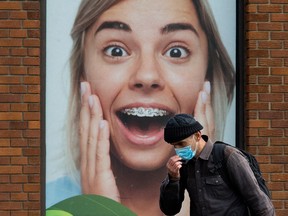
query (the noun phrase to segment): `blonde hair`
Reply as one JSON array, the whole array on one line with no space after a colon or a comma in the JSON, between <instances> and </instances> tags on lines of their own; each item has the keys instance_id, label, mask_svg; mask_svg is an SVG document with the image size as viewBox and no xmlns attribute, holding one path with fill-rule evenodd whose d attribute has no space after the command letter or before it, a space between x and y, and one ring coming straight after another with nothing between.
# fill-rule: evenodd
<instances>
[{"instance_id":1,"label":"blonde hair","mask_svg":"<svg viewBox=\"0 0 288 216\"><path fill-rule=\"evenodd\" d=\"M206 79L211 82L211 89L212 107L214 112L215 132L214 140L222 140L223 138L227 114L234 96L235 78L235 70L225 47L222 41L209 5L207 0L193 0L194 5L198 14L198 18L201 25L203 29L206 34L208 42L208 67L206 75Z\"/></svg>"},{"instance_id":2,"label":"blonde hair","mask_svg":"<svg viewBox=\"0 0 288 216\"><path fill-rule=\"evenodd\" d=\"M67 151L68 161L68 171L74 174L79 170L79 127L79 117L81 104L80 91L80 84L81 80L85 79L84 66L84 40L86 31L93 25L100 15L118 1L116 0L82 0L79 7L74 23L71 33L73 44L70 59L70 69L71 73L70 86L69 105L68 103L69 110L67 113L67 137L68 147ZM76 182L79 182L79 178L77 174L72 176L76 178Z\"/></svg>"},{"instance_id":3,"label":"blonde hair","mask_svg":"<svg viewBox=\"0 0 288 216\"><path fill-rule=\"evenodd\" d=\"M230 107L233 96L235 81L235 72L228 54L222 42L209 6L207 0L191 0L195 7L198 14L198 18L204 31L208 37L209 61L208 69L205 78L211 82L211 93L212 103L215 119L215 139L220 140L222 139L225 125L226 115ZM84 43L85 33L95 22L101 14L119 1L120 0L82 0L72 29L71 34L73 41L73 47L70 58L71 76L70 95L69 99L68 128L68 147L70 159L74 163L69 163L73 173L79 169L79 139L78 135L79 127L79 116L81 104L80 93L80 84L81 80L85 80L84 61Z\"/></svg>"}]
</instances>

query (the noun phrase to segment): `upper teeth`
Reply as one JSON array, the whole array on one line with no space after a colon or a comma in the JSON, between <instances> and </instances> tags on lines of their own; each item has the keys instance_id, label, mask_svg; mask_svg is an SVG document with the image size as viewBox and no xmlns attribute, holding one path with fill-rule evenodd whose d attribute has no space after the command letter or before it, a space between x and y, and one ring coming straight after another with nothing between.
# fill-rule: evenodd
<instances>
[{"instance_id":1,"label":"upper teeth","mask_svg":"<svg viewBox=\"0 0 288 216\"><path fill-rule=\"evenodd\" d=\"M122 112L128 115L131 115L141 117L145 117L162 116L167 115L168 113L167 111L156 108L148 108L138 107L140 108L136 108L126 109Z\"/></svg>"}]
</instances>

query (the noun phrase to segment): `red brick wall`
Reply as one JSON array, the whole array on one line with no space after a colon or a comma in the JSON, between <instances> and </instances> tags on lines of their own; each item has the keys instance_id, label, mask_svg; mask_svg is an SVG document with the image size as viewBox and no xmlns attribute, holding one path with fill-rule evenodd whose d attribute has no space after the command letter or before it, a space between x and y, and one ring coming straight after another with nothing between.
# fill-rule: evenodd
<instances>
[{"instance_id":1,"label":"red brick wall","mask_svg":"<svg viewBox=\"0 0 288 216\"><path fill-rule=\"evenodd\" d=\"M40 186L40 148L44 146L40 139L40 98L40 0L24 0L22 1L0 1L0 216L9 216L40 215L41 201ZM288 123L288 6L288 0L247 0L246 13L246 40L247 50L245 62L246 66L246 96L245 111L246 119L245 123L246 141L249 151L255 154L261 165L262 170L272 192L272 197L278 216L286 216L288 212Z\"/></svg>"},{"instance_id":2,"label":"red brick wall","mask_svg":"<svg viewBox=\"0 0 288 216\"><path fill-rule=\"evenodd\" d=\"M5 216L40 215L40 109L40 9L39 1L0 1L0 215Z\"/></svg>"},{"instance_id":3,"label":"red brick wall","mask_svg":"<svg viewBox=\"0 0 288 216\"><path fill-rule=\"evenodd\" d=\"M245 106L246 114L246 138L249 151L256 155L258 160L261 164L261 168L272 192L272 197L274 205L277 211L277 216L284 216L288 214L288 111L288 35L288 0L248 0L246 8L246 30L247 54L246 65L246 102Z\"/></svg>"}]
</instances>

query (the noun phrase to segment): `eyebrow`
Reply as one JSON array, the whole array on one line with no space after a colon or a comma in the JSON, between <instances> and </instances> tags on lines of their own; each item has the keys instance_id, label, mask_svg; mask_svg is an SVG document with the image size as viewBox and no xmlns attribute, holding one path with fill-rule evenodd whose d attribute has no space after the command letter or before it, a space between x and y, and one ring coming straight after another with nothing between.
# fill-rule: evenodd
<instances>
[{"instance_id":1,"label":"eyebrow","mask_svg":"<svg viewBox=\"0 0 288 216\"><path fill-rule=\"evenodd\" d=\"M162 28L161 29L161 34L165 34L181 30L189 30L193 32L199 37L199 35L197 31L191 24L187 23L172 23L166 25ZM103 22L97 29L95 33L95 35L99 32L105 29L111 29L122 30L126 32L130 32L132 31L131 27L127 24L122 22L116 21L105 21L107 22Z\"/></svg>"},{"instance_id":2,"label":"eyebrow","mask_svg":"<svg viewBox=\"0 0 288 216\"><path fill-rule=\"evenodd\" d=\"M130 32L132 31L129 25L126 24L122 22L116 21L105 21L107 22L103 22L97 29L95 33L95 35L102 30L107 29L111 29L122 30L126 32Z\"/></svg>"},{"instance_id":3,"label":"eyebrow","mask_svg":"<svg viewBox=\"0 0 288 216\"><path fill-rule=\"evenodd\" d=\"M187 23L170 23L172 24L168 24L161 29L161 33L164 34L181 30L189 30L193 32L199 37L199 35L197 31L191 24Z\"/></svg>"}]
</instances>

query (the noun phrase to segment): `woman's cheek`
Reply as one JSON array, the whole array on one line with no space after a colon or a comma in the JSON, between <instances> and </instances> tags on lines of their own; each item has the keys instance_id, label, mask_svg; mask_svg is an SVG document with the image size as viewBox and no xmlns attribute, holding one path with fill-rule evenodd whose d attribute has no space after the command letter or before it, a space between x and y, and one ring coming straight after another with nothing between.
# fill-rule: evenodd
<instances>
[{"instance_id":1,"label":"woman's cheek","mask_svg":"<svg viewBox=\"0 0 288 216\"><path fill-rule=\"evenodd\" d=\"M180 112L187 113L192 113L194 112L194 108L197 102L199 93L201 90L200 85L194 84L190 82L186 87L182 85L175 88L174 89L174 96L176 97L176 101L178 101L179 105ZM186 82L184 81L183 81L184 83Z\"/></svg>"}]
</instances>

